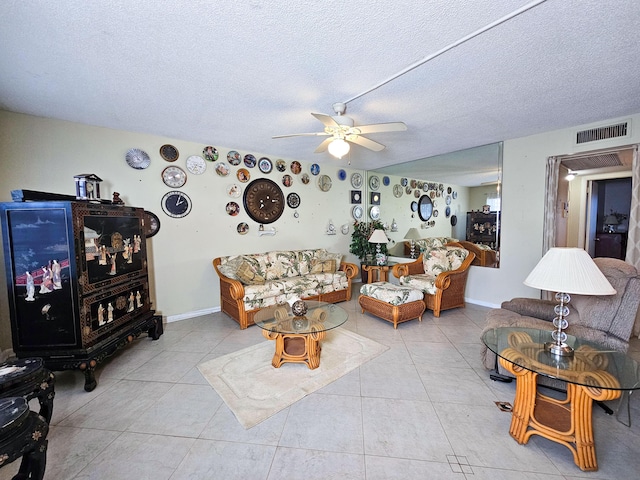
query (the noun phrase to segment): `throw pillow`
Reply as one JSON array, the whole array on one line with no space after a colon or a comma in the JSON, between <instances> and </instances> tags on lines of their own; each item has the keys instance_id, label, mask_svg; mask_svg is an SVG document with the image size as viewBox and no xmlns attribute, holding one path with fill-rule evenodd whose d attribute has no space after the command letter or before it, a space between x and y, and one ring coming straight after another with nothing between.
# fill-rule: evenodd
<instances>
[{"instance_id":1,"label":"throw pillow","mask_svg":"<svg viewBox=\"0 0 640 480\"><path fill-rule=\"evenodd\" d=\"M259 275L255 270L248 262L243 261L236 272L237 279L243 283L247 285L263 285L265 282L265 278Z\"/></svg>"},{"instance_id":2,"label":"throw pillow","mask_svg":"<svg viewBox=\"0 0 640 480\"><path fill-rule=\"evenodd\" d=\"M236 280L238 279L236 273L239 267L244 261L243 256L237 256L235 257L228 257L227 261L223 264L218 267L220 272L227 277Z\"/></svg>"},{"instance_id":3,"label":"throw pillow","mask_svg":"<svg viewBox=\"0 0 640 480\"><path fill-rule=\"evenodd\" d=\"M336 272L336 264L335 260L331 259L332 260L314 260L312 263L311 273L332 273Z\"/></svg>"},{"instance_id":4,"label":"throw pillow","mask_svg":"<svg viewBox=\"0 0 640 480\"><path fill-rule=\"evenodd\" d=\"M327 252L326 250L319 253L318 258L321 261L330 260L334 260L336 265L337 270L340 266L342 261L343 255L339 253L335 253Z\"/></svg>"}]
</instances>

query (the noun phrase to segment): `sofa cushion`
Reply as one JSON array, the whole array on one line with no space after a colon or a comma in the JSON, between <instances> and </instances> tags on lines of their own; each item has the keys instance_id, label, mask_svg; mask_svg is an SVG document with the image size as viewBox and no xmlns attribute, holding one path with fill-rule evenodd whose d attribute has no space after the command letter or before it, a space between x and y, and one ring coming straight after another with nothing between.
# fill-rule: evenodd
<instances>
[{"instance_id":1,"label":"sofa cushion","mask_svg":"<svg viewBox=\"0 0 640 480\"><path fill-rule=\"evenodd\" d=\"M360 292L362 294L393 305L399 305L423 299L423 294L421 290L406 286L395 285L387 282L374 282L376 283L362 285Z\"/></svg>"},{"instance_id":2,"label":"sofa cushion","mask_svg":"<svg viewBox=\"0 0 640 480\"><path fill-rule=\"evenodd\" d=\"M405 276L400 277L399 282L401 285L410 287L432 295L436 293L435 283L437 276L430 274L419 274L415 275L411 275Z\"/></svg>"},{"instance_id":3,"label":"sofa cushion","mask_svg":"<svg viewBox=\"0 0 640 480\"><path fill-rule=\"evenodd\" d=\"M319 273L332 273L336 271L336 263L334 259L329 260L325 260L315 259L312 264L311 271L312 274Z\"/></svg>"},{"instance_id":4,"label":"sofa cushion","mask_svg":"<svg viewBox=\"0 0 640 480\"><path fill-rule=\"evenodd\" d=\"M257 272L255 268L247 261L243 261L238 268L236 272L237 279L241 281L244 285L261 285L265 283L265 278Z\"/></svg>"},{"instance_id":5,"label":"sofa cushion","mask_svg":"<svg viewBox=\"0 0 640 480\"><path fill-rule=\"evenodd\" d=\"M454 238L450 237L427 237L429 238L420 239L414 241L415 247L421 251L427 250L433 248L437 248L444 247L448 243L453 242L457 242L458 240ZM409 246L410 248L410 242L407 242Z\"/></svg>"},{"instance_id":6,"label":"sofa cushion","mask_svg":"<svg viewBox=\"0 0 640 480\"><path fill-rule=\"evenodd\" d=\"M231 279L238 280L236 273L241 264L245 261L243 255L237 255L239 256L222 257L221 262L218 268L221 273L227 277Z\"/></svg>"},{"instance_id":7,"label":"sofa cushion","mask_svg":"<svg viewBox=\"0 0 640 480\"><path fill-rule=\"evenodd\" d=\"M468 255L469 252L465 249L453 246L428 249L423 254L423 263L425 273L436 275L443 272L457 270L462 264Z\"/></svg>"}]
</instances>

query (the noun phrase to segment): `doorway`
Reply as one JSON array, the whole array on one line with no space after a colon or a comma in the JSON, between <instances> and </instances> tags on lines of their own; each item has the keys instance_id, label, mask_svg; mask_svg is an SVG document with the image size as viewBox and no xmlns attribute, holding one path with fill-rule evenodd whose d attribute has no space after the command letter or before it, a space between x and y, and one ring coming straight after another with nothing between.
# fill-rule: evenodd
<instances>
[{"instance_id":1,"label":"doorway","mask_svg":"<svg viewBox=\"0 0 640 480\"><path fill-rule=\"evenodd\" d=\"M600 180L589 180L587 190L587 203L588 207L586 229L586 244L587 250L592 257L607 257L625 260L627 243L628 222L630 211L632 188L631 177Z\"/></svg>"}]
</instances>

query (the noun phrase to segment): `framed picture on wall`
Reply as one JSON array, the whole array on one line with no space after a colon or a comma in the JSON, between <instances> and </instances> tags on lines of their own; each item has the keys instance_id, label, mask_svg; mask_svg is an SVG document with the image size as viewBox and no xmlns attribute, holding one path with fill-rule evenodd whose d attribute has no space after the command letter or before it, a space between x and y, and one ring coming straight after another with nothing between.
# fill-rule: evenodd
<instances>
[{"instance_id":1,"label":"framed picture on wall","mask_svg":"<svg viewBox=\"0 0 640 480\"><path fill-rule=\"evenodd\" d=\"M370 201L371 205L380 205L381 199L381 193L379 192L371 192L370 195Z\"/></svg>"},{"instance_id":2,"label":"framed picture on wall","mask_svg":"<svg viewBox=\"0 0 640 480\"><path fill-rule=\"evenodd\" d=\"M351 192L350 190L351 198L351 204L361 204L362 202L362 195L361 191L357 190L352 190Z\"/></svg>"}]
</instances>

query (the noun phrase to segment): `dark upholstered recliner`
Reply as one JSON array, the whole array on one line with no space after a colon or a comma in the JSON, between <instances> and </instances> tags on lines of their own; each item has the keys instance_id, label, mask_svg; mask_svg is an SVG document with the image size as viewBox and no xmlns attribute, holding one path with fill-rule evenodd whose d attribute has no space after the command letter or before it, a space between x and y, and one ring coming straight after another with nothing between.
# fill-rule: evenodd
<instances>
[{"instance_id":1,"label":"dark upholstered recliner","mask_svg":"<svg viewBox=\"0 0 640 480\"><path fill-rule=\"evenodd\" d=\"M615 295L601 296L592 296L572 295L569 305L570 313L567 318L569 325L565 331L571 335L621 351L626 352L640 302L640 277L635 267L621 260L610 258L596 258L593 260L617 292ZM553 330L554 306L558 302L527 298L516 298L511 301L503 302L500 309L490 310L487 315L487 322L482 334L491 329L499 327L520 327ZM494 369L496 364L496 355L483 345L482 360L486 369Z\"/></svg>"}]
</instances>

